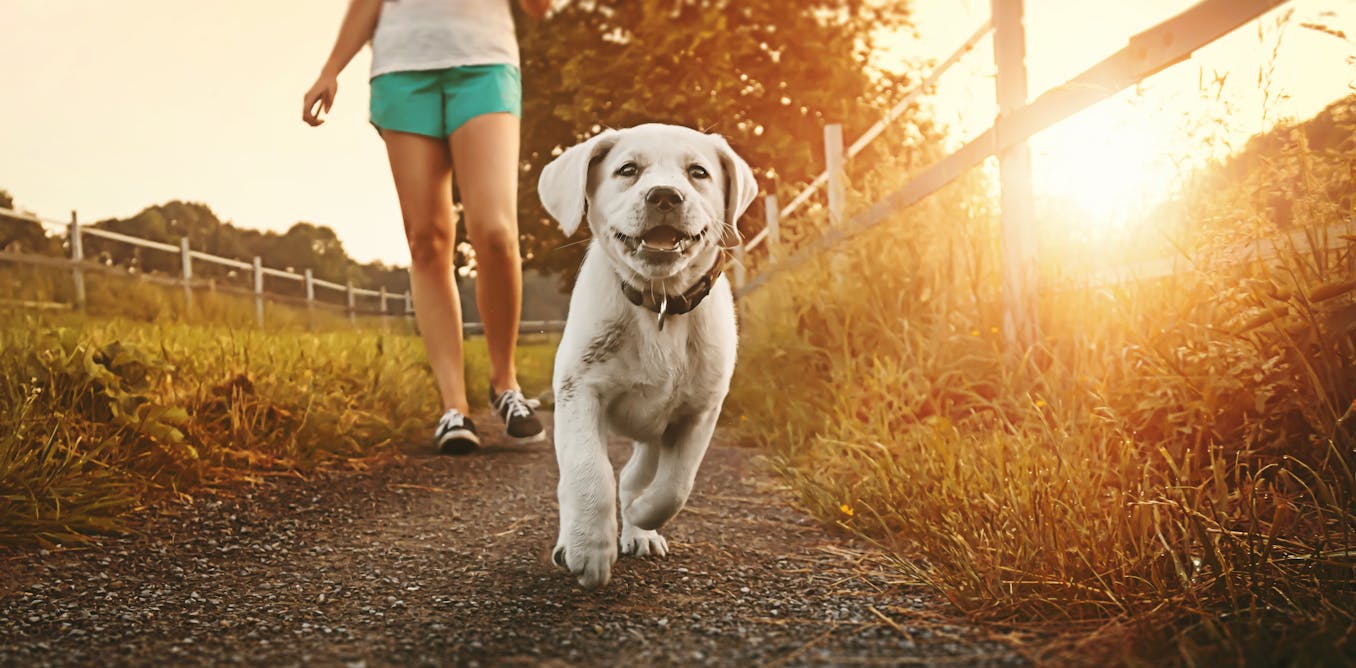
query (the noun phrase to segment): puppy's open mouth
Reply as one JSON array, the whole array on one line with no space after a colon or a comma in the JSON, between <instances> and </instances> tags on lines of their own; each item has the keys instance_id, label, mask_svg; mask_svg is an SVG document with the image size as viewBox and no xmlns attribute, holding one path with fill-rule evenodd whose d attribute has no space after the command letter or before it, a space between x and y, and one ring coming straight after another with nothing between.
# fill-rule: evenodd
<instances>
[{"instance_id":1,"label":"puppy's open mouth","mask_svg":"<svg viewBox=\"0 0 1356 668\"><path fill-rule=\"evenodd\" d=\"M633 252L644 251L654 253L669 253L680 254L684 252L694 243L702 238L707 233L705 229L693 234L686 234L671 226L661 225L649 230L639 237L633 237L614 231L614 236Z\"/></svg>"}]
</instances>

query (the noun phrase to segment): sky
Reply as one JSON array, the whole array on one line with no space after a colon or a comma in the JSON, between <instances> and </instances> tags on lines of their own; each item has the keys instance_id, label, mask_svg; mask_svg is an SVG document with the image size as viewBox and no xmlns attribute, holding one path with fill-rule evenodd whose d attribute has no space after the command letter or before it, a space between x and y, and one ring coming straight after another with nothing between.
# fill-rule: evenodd
<instances>
[{"instance_id":1,"label":"sky","mask_svg":"<svg viewBox=\"0 0 1356 668\"><path fill-rule=\"evenodd\" d=\"M10 191L21 208L62 220L76 209L83 221L129 216L149 205L175 199L204 202L236 225L281 231L301 220L333 227L351 255L360 261L409 262L381 140L366 121L368 53L362 52L341 76L336 106L324 127L311 128L300 122L300 100L329 51L346 2L339 0L188 2L173 0L0 0L0 187ZM1299 27L1304 22L1322 22L1356 38L1356 0L1295 0L1209 47L1193 59L1151 79L1138 95L1121 96L1071 119L1033 141L1038 188L1097 207L1155 196L1172 181L1171 164L1182 148L1182 124L1198 123L1211 108L1199 101L1198 73L1229 71L1229 140L1237 143L1279 117L1304 118L1351 91L1353 42ZM1027 0L1028 50L1032 98L1121 47L1129 36L1189 7L1191 0ZM986 46L973 53L937 88L937 115L956 129L957 140L978 132L993 122L992 53ZM919 38L900 37L897 56L945 58L988 14L989 0L918 0L914 5ZM1280 37L1271 90L1291 96L1263 115L1257 74ZM1295 13L1282 29L1275 24L1288 8Z\"/></svg>"},{"instance_id":2,"label":"sky","mask_svg":"<svg viewBox=\"0 0 1356 668\"><path fill-rule=\"evenodd\" d=\"M1277 121L1307 119L1336 99L1356 92L1356 0L1292 0L1197 51L1191 58L1150 77L1141 84L1060 122L1031 139L1033 183L1038 195L1061 200L1082 209L1086 225L1107 228L1126 225L1167 195L1187 169L1241 147L1248 137L1271 128ZM1026 0L1027 58L1030 100L1125 46L1127 39L1196 4L1188 0ZM989 127L995 115L992 42L986 40L943 77L932 99L938 117L954 131L950 141L956 147ZM914 18L920 38L899 44L897 57L929 55L939 62L961 44L988 16L990 0L925 0L915 4ZM1303 27L1306 22L1345 32L1346 39ZM1226 78L1218 101L1208 85L1219 74ZM1214 137L1213 147L1203 146L1204 137Z\"/></svg>"}]
</instances>

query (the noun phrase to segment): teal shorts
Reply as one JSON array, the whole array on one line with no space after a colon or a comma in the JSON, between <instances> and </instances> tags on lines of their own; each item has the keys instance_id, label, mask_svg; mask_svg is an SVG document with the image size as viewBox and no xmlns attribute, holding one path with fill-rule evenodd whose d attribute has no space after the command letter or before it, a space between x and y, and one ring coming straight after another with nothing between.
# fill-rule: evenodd
<instances>
[{"instance_id":1,"label":"teal shorts","mask_svg":"<svg viewBox=\"0 0 1356 668\"><path fill-rule=\"evenodd\" d=\"M410 133L445 139L471 118L484 114L506 112L521 118L521 82L519 69L506 63L457 67L437 70L403 71L386 73L371 79L370 120L377 129Z\"/></svg>"}]
</instances>

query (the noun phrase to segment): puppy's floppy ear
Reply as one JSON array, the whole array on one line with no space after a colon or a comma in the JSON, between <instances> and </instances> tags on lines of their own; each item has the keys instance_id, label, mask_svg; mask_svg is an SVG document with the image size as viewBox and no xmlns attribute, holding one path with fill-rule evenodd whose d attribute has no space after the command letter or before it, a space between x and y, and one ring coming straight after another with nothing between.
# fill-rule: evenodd
<instances>
[{"instance_id":1,"label":"puppy's floppy ear","mask_svg":"<svg viewBox=\"0 0 1356 668\"><path fill-rule=\"evenodd\" d=\"M724 138L718 135L711 135L720 158L725 176L725 223L737 233L737 221L757 196L758 186L754 175L750 167L741 157L737 155Z\"/></svg>"},{"instance_id":2,"label":"puppy's floppy ear","mask_svg":"<svg viewBox=\"0 0 1356 668\"><path fill-rule=\"evenodd\" d=\"M547 213L558 222L567 237L573 235L586 213L586 193L590 165L605 154L618 140L620 133L614 130L608 129L591 138L566 150L543 168L538 183L538 195Z\"/></svg>"}]
</instances>

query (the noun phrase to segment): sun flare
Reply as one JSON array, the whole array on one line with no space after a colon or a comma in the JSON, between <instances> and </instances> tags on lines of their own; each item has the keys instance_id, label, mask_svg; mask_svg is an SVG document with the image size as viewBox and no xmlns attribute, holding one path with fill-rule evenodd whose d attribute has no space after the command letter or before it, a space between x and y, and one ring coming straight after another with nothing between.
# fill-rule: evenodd
<instances>
[{"instance_id":1,"label":"sun flare","mask_svg":"<svg viewBox=\"0 0 1356 668\"><path fill-rule=\"evenodd\" d=\"M1091 233L1116 229L1144 214L1166 198L1179 176L1172 145L1172 130L1154 119L1152 114L1137 114L1131 119L1120 109L1093 108L1038 136L1032 141L1034 187L1039 195L1062 207L1071 207L1077 213L1081 231Z\"/></svg>"}]
</instances>

